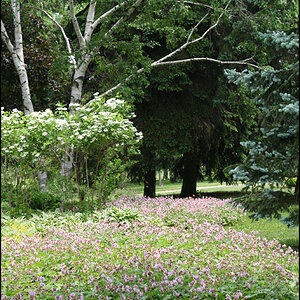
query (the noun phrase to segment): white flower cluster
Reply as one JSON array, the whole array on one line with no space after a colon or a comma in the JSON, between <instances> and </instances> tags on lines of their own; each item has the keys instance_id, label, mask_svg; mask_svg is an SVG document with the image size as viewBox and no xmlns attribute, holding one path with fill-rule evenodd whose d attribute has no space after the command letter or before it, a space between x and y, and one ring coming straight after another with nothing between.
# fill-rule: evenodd
<instances>
[{"instance_id":1,"label":"white flower cluster","mask_svg":"<svg viewBox=\"0 0 300 300\"><path fill-rule=\"evenodd\" d=\"M108 99L105 103L104 105L113 109L117 108L117 107L122 105L124 104L124 100L117 99L115 98L110 98L112 99Z\"/></svg>"},{"instance_id":2,"label":"white flower cluster","mask_svg":"<svg viewBox=\"0 0 300 300\"><path fill-rule=\"evenodd\" d=\"M66 108L59 106L54 113L49 109L42 112L33 112L25 116L19 111L15 109L11 112L6 112L1 107L1 130L2 136L1 151L2 155L8 155L12 158L36 160L41 156L56 156L69 147L74 147L80 149L88 149L90 145L102 147L106 145L114 145L114 147L134 144L141 140L142 136L133 125L132 121L127 118L133 115L126 107L126 103L122 100L113 98L94 106L84 107L74 104L71 105L76 109L72 115L66 112Z\"/></svg>"}]
</instances>

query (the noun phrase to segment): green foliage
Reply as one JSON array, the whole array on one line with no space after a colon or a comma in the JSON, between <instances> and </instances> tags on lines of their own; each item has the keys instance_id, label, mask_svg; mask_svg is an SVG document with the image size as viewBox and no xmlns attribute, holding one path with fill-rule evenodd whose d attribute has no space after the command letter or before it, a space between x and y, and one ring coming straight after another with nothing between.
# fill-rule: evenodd
<instances>
[{"instance_id":1,"label":"green foliage","mask_svg":"<svg viewBox=\"0 0 300 300\"><path fill-rule=\"evenodd\" d=\"M31 208L35 210L54 210L60 207L61 205L61 198L57 196L55 196L47 192L33 192L31 196L30 208Z\"/></svg>"},{"instance_id":2,"label":"green foliage","mask_svg":"<svg viewBox=\"0 0 300 300\"><path fill-rule=\"evenodd\" d=\"M2 109L1 114L2 118L1 129L2 136L1 151L2 165L1 174L9 202L12 207L12 195L22 196L22 200L16 199L14 204L18 207L22 205L29 207L32 196L33 187L37 184L36 177L37 171L43 171L45 167L56 165L52 172L59 174L60 162L66 150L72 148L76 154L73 163L75 172L73 180L77 183L79 193L80 178L79 174L80 168L84 168L87 189L94 188L100 174L101 189L100 200L108 195L114 187L112 181L116 181L122 171L121 162L128 154L135 151L135 146L141 137L129 119L132 115L130 108L123 100L113 98L105 102L101 100L94 102L85 108L76 106L73 115L69 114L64 107L59 106L54 113L49 109L43 112L34 112L25 116L20 111L6 112ZM32 205L37 208L46 207L55 207L57 200L49 195L49 199L44 195L34 195ZM61 177L60 185L61 191L69 186L67 178ZM88 167L90 158L96 158L89 174ZM103 186L109 177L106 187ZM90 176L91 185L88 184Z\"/></svg>"},{"instance_id":3,"label":"green foliage","mask_svg":"<svg viewBox=\"0 0 300 300\"><path fill-rule=\"evenodd\" d=\"M290 224L299 224L299 211L294 210L292 205L298 201L299 186L294 189L289 182L290 178L294 178L299 176L299 92L299 79L297 55L299 44L298 36L294 33L276 32L267 32L260 35L262 42L270 47L270 65L259 71L249 71L238 72L234 70L227 71L228 80L248 88L253 98L254 103L258 106L261 112L259 133L254 141L246 141L241 143L248 152L248 156L244 164L238 166L230 172L234 180L247 181L247 190L251 189L251 196L245 196L239 200L249 211L253 212L253 218L266 217L273 217L280 218L283 210L289 211L290 216L284 220Z\"/></svg>"},{"instance_id":4,"label":"green foliage","mask_svg":"<svg viewBox=\"0 0 300 300\"><path fill-rule=\"evenodd\" d=\"M112 221L120 223L130 223L133 221L139 220L142 216L136 211L128 208L123 210L118 208L119 207L112 206L103 210L99 216L100 219L104 219L108 221Z\"/></svg>"}]
</instances>

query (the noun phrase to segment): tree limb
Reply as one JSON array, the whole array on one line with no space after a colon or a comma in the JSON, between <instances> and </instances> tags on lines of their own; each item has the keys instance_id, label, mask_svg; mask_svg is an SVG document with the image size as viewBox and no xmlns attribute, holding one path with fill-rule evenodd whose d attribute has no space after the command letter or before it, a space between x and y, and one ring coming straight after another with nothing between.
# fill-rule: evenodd
<instances>
[{"instance_id":1,"label":"tree limb","mask_svg":"<svg viewBox=\"0 0 300 300\"><path fill-rule=\"evenodd\" d=\"M115 29L121 24L121 22L129 18L134 12L142 3L145 0L137 0L132 6L129 10L127 15L122 17L110 28L108 32L106 32L104 36L106 37Z\"/></svg>"},{"instance_id":2,"label":"tree limb","mask_svg":"<svg viewBox=\"0 0 300 300\"><path fill-rule=\"evenodd\" d=\"M97 1L95 0L91 0L90 3L86 20L86 23L84 35L84 39L88 42L90 41L92 34L94 30L93 21L94 23L95 12Z\"/></svg>"},{"instance_id":3,"label":"tree limb","mask_svg":"<svg viewBox=\"0 0 300 300\"><path fill-rule=\"evenodd\" d=\"M163 62L159 62L157 61L151 64L150 63L150 67L156 67L166 65L178 64L196 61L209 61L222 64L235 64L246 65L254 67L258 69L264 69L254 64L248 62L248 60L253 59L251 58L246 59L239 61L224 61L216 59L203 57L200 58L192 58L180 60L171 61ZM123 82L118 84L100 95L102 97L107 95L111 93L118 88L122 86L131 79L135 76L144 72L145 68L140 68L136 73L132 74L126 78ZM93 100L92 100L85 105L87 105L91 102L95 101Z\"/></svg>"},{"instance_id":4,"label":"tree limb","mask_svg":"<svg viewBox=\"0 0 300 300\"><path fill-rule=\"evenodd\" d=\"M154 67L166 65L178 64L196 61L209 61L222 64L239 64L251 66L258 69L264 69L254 64L248 62L248 61L253 58L244 59L246 60L234 61L224 61L212 58L204 57L200 57L202 58L191 58L179 60L169 61L165 62L155 63Z\"/></svg>"},{"instance_id":5,"label":"tree limb","mask_svg":"<svg viewBox=\"0 0 300 300\"><path fill-rule=\"evenodd\" d=\"M70 55L70 59L75 68L77 67L77 64L74 55L73 56L72 51L70 43L68 38L63 28L49 13L42 9L40 10L51 20L58 26L61 31L66 43L67 48L68 52Z\"/></svg>"},{"instance_id":6,"label":"tree limb","mask_svg":"<svg viewBox=\"0 0 300 300\"><path fill-rule=\"evenodd\" d=\"M187 43L189 43L189 41L192 35L195 30L203 21L208 15L210 13L207 13L197 24L193 27L190 33L186 42Z\"/></svg>"},{"instance_id":7,"label":"tree limb","mask_svg":"<svg viewBox=\"0 0 300 300\"><path fill-rule=\"evenodd\" d=\"M74 7L74 3L73 0L69 0L69 3L70 15L74 29L80 45L80 48L84 48L86 45L86 44L81 32L77 19L75 15Z\"/></svg>"},{"instance_id":8,"label":"tree limb","mask_svg":"<svg viewBox=\"0 0 300 300\"><path fill-rule=\"evenodd\" d=\"M113 7L113 8L106 12L97 19L95 21L92 26L94 27L92 28L96 28L98 24L99 24L101 20L117 10L121 7L125 5L125 4L129 2L130 1L125 1L121 3Z\"/></svg>"},{"instance_id":9,"label":"tree limb","mask_svg":"<svg viewBox=\"0 0 300 300\"><path fill-rule=\"evenodd\" d=\"M6 30L5 26L2 20L1 21L1 37L4 42L6 45L10 53L13 54L15 51L14 47L11 42Z\"/></svg>"},{"instance_id":10,"label":"tree limb","mask_svg":"<svg viewBox=\"0 0 300 300\"><path fill-rule=\"evenodd\" d=\"M206 4L200 3L189 1L183 1L184 4L189 4L199 6L205 7L211 9L215 9L211 6ZM178 2L180 2L179 0Z\"/></svg>"}]
</instances>

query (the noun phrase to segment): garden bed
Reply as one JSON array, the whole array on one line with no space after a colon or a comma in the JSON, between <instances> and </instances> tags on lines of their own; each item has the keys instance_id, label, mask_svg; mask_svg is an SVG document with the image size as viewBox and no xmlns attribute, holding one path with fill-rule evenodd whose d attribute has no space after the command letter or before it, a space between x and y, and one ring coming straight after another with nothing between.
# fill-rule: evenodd
<instances>
[{"instance_id":1,"label":"garden bed","mask_svg":"<svg viewBox=\"0 0 300 300\"><path fill-rule=\"evenodd\" d=\"M298 272L299 264L298 253L291 248L280 244L276 239L269 240L259 237L256 232L247 233L233 229L232 226L240 222L245 214L243 210L232 208L226 201L213 198L199 198L175 199L170 197L146 198L122 198L109 204L105 209L91 213L62 213L58 211L50 213L42 213L28 220L22 219L13 220L4 216L1 222L3 227L2 240L2 270L1 299L198 299L298 299Z\"/></svg>"}]
</instances>

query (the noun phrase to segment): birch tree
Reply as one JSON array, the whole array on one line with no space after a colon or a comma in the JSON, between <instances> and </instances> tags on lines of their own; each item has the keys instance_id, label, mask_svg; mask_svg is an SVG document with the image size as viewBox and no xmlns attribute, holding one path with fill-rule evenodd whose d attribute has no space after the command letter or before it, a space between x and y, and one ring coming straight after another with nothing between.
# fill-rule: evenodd
<instances>
[{"instance_id":1,"label":"birch tree","mask_svg":"<svg viewBox=\"0 0 300 300\"><path fill-rule=\"evenodd\" d=\"M40 9L59 29L63 37L69 56L69 61L72 67L72 75L69 108L70 113L73 114L73 104L82 104L83 86L87 71L90 64L98 53L100 48L114 39L114 35L117 34L117 30L126 23L130 23L132 27L138 30L149 23L155 23L157 19L162 20L172 18L172 11L178 11L187 16L190 12L193 13L194 8L201 7L207 12L199 14L199 20L186 31L186 37L182 44L169 52L168 54L154 61L145 56L145 61L144 66L140 68L133 65L131 74L123 77L121 82L103 92L100 96L104 97L109 95L138 75L142 74L148 69L167 65L194 62L209 61L222 64L236 64L245 65L260 68L251 62L252 58L236 61L225 61L210 57L195 57L184 59L175 59L179 55L189 47L203 41L207 36L211 32L219 25L220 21L225 15L229 13L230 1L224 7L220 1L219 6L215 8L202 2L182 1L176 1L172 0L164 1L131 0L106 2L104 1L90 0L87 10L86 18L83 25L76 16L76 6L73 0L68 0L69 15L76 38L76 45L72 47L72 41L67 35L63 26L58 22L53 13L48 10L41 5ZM71 148L62 161L61 174L71 176L73 155ZM199 29L210 14L215 14L214 21L210 26L204 25L205 30L201 33ZM99 101L95 98L87 103L88 106L92 101ZM166 10L166 16L162 11ZM178 12L176 17L180 18ZM137 20L137 25L133 23ZM97 30L101 32L96 34ZM130 26L126 29L130 30ZM167 15L171 12L170 16Z\"/></svg>"},{"instance_id":2,"label":"birch tree","mask_svg":"<svg viewBox=\"0 0 300 300\"><path fill-rule=\"evenodd\" d=\"M82 104L83 86L87 71L90 64L98 53L100 48L111 41L119 38L118 31L123 25L126 30L144 28L150 24L160 22L164 23L173 22L172 17L180 17L179 12L186 16L194 12L195 8L202 7L203 11L196 14L200 18L188 29L184 29L185 33L181 38L181 44L171 48L169 53L155 60L144 55L145 64L138 69L138 64L132 66L132 70L129 75L124 74L121 82L103 92L100 96L107 96L115 92L119 88L132 79L150 69L172 64L180 64L190 62L210 61L222 64L237 64L259 68L251 62L251 57L239 61L221 60L211 57L192 57L184 59L178 59L179 55L189 47L202 42L219 24L222 18L230 12L231 0L223 5L221 1L214 7L201 2L193 1L178 1L172 0L164 1L136 0L114 1L104 1L90 0L86 17L83 24L76 16L76 6L73 0L68 0L68 14L77 40L73 42L57 19L51 2L52 9L47 9L47 3L39 2L39 10L58 27L61 33L68 53L72 76L69 106L69 112L73 114L73 104ZM12 0L12 6L14 10L14 19L16 31L20 33L16 39L16 49L22 48L21 34L20 5L16 0ZM71 174L72 166L72 149L63 160L61 174ZM28 80L21 80L23 89L23 82L29 96L23 101L27 111L33 111L32 103L27 99L31 99ZM18 69L24 78L26 72L23 54L19 55L15 54ZM4 25L1 24L1 33L4 40L9 41ZM210 15L215 16L210 19L210 25L204 24ZM12 43L8 43L8 47L13 51ZM98 101L96 98L87 103ZM159 34L165 35L164 29Z\"/></svg>"},{"instance_id":3,"label":"birch tree","mask_svg":"<svg viewBox=\"0 0 300 300\"><path fill-rule=\"evenodd\" d=\"M78 47L77 52L80 54L75 55L76 49L72 49L71 42L64 29L47 9L41 8L44 14L57 25L64 39L69 56L69 60L73 69L70 97L70 104L81 103L83 84L89 65L97 54L100 48L109 38L113 36L122 23L126 22L131 18L135 19L142 18L143 10L155 8L158 3L165 5L169 10L184 9L193 10L192 6L200 6L205 7L208 11L194 26L190 28L186 40L178 47L166 55L150 63L147 67L153 68L166 65L190 62L210 61L222 64L236 64L252 66L258 68L254 63L251 63L251 58L235 61L225 61L207 57L195 57L186 59L170 60L188 47L200 42L213 30L217 27L224 14L228 13L231 0L227 4L224 8L218 7L216 21L199 36L194 38L195 33L199 27L208 16L214 9L213 7L202 3L187 1L149 1L143 0L116 2L114 6L104 11L101 6L107 7L101 1L91 0L88 9L83 31L76 16L74 1L68 0L69 11L69 15L76 37ZM146 67L138 69L126 78L122 82L102 93L103 96L110 94L135 76L144 72ZM96 44L91 42L97 28L102 26L104 21L110 25L102 34L100 38L96 37L97 41ZM72 106L70 106L70 112L72 112ZM107 21L110 17L111 21Z\"/></svg>"},{"instance_id":4,"label":"birch tree","mask_svg":"<svg viewBox=\"0 0 300 300\"><path fill-rule=\"evenodd\" d=\"M23 43L22 28L21 23L20 2L17 0L11 0L11 5L13 21L14 29L14 40L15 44L12 43L9 37L4 23L1 18L1 38L7 47L12 57L12 59L18 74L21 86L23 102L24 113L27 114L34 111L33 105L31 99L31 95L30 91L28 78L27 74L26 65L24 61Z\"/></svg>"},{"instance_id":5,"label":"birch tree","mask_svg":"<svg viewBox=\"0 0 300 300\"><path fill-rule=\"evenodd\" d=\"M3 21L1 20L1 38L7 47L10 53L17 72L18 74L21 87L23 104L23 110L25 115L33 112L34 110L33 104L31 100L31 96L28 77L27 73L26 66L24 59L23 40L21 21L21 11L20 2L17 0L11 0L11 7L13 20L14 32L14 45L10 39ZM46 184L47 180L47 173L45 172L38 171L38 175L39 187L41 191L47 190Z\"/></svg>"}]
</instances>

